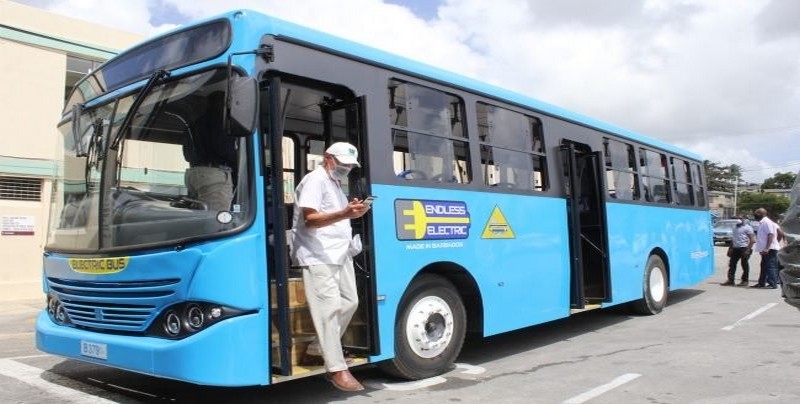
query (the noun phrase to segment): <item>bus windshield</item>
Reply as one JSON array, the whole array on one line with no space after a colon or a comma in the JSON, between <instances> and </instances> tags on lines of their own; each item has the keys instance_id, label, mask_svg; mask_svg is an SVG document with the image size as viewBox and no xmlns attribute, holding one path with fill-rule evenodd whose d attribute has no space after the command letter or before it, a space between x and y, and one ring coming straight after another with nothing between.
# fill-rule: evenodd
<instances>
[{"instance_id":1,"label":"bus windshield","mask_svg":"<svg viewBox=\"0 0 800 404\"><path fill-rule=\"evenodd\" d=\"M103 250L136 246L172 243L187 239L211 235L240 226L247 220L247 171L239 164L246 142L242 139L225 136L222 122L226 71L222 69L208 71L160 84L146 94L129 94L100 105L85 109L77 116L80 132L74 134L72 120L65 120L59 127L61 134L58 154L61 158L52 202L48 248L54 250ZM203 182L200 186L208 185L212 175L222 175L231 187L224 202L200 198L190 181ZM145 97L127 126L121 127L137 96ZM193 167L208 168L200 181L190 174Z\"/></svg>"}]
</instances>

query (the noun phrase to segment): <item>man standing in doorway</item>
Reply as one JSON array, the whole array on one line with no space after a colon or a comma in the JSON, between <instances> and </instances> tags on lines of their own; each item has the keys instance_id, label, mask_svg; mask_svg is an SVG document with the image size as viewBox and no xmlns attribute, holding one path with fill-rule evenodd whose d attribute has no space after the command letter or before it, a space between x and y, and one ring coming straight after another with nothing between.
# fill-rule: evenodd
<instances>
[{"instance_id":1,"label":"man standing in doorway","mask_svg":"<svg viewBox=\"0 0 800 404\"><path fill-rule=\"evenodd\" d=\"M359 218L370 208L357 199L348 202L341 186L342 181L346 181L350 170L359 165L357 148L348 143L340 142L332 144L325 152L323 164L305 176L296 189L292 236L292 257L296 264L302 267L306 295L317 338L308 348L301 362L307 365L324 365L328 373L328 378L338 389L346 391L360 391L364 388L350 373L342 350L341 339L358 305L358 299L352 258L350 249L352 237L350 219Z\"/></svg>"},{"instance_id":2,"label":"man standing in doorway","mask_svg":"<svg viewBox=\"0 0 800 404\"><path fill-rule=\"evenodd\" d=\"M778 276L779 265L777 255L780 246L778 241L779 237L779 232L778 225L768 217L766 209L759 208L754 211L754 219L760 221L757 233L756 240L755 251L761 255L761 269L759 279L757 284L750 287L759 288L777 289L779 283Z\"/></svg>"}]
</instances>

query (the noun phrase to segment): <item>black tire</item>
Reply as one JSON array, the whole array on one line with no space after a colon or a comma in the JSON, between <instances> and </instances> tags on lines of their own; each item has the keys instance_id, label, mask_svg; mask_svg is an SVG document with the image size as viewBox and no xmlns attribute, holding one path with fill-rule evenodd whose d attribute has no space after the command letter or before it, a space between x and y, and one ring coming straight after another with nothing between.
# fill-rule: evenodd
<instances>
[{"instance_id":1,"label":"black tire","mask_svg":"<svg viewBox=\"0 0 800 404\"><path fill-rule=\"evenodd\" d=\"M403 296L396 320L394 337L395 357L381 364L385 371L398 377L413 380L426 378L441 374L451 369L463 345L466 329L466 312L460 297L452 283L437 275L423 274L414 281ZM421 330L415 334L409 330Z\"/></svg>"},{"instance_id":2,"label":"black tire","mask_svg":"<svg viewBox=\"0 0 800 404\"><path fill-rule=\"evenodd\" d=\"M632 308L637 314L648 315L652 315L660 313L666 305L669 291L667 270L663 260L658 255L651 255L648 260L643 279L643 298L632 303Z\"/></svg>"}]
</instances>

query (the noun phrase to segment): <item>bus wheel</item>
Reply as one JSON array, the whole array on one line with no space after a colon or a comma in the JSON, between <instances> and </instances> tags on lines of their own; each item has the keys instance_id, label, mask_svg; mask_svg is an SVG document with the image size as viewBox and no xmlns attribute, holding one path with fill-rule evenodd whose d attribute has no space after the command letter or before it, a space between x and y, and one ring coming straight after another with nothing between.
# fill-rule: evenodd
<instances>
[{"instance_id":1,"label":"bus wheel","mask_svg":"<svg viewBox=\"0 0 800 404\"><path fill-rule=\"evenodd\" d=\"M399 377L415 380L434 376L449 370L460 352L464 341L466 326L466 313L460 297L451 283L440 276L424 274L413 282L403 297L395 326L395 358L384 363L384 370Z\"/></svg>"},{"instance_id":2,"label":"bus wheel","mask_svg":"<svg viewBox=\"0 0 800 404\"><path fill-rule=\"evenodd\" d=\"M668 295L667 274L665 265L662 259L656 255L651 255L648 259L643 281L643 299L633 302L633 308L636 313L646 315L651 315L660 313L666 304Z\"/></svg>"}]
</instances>

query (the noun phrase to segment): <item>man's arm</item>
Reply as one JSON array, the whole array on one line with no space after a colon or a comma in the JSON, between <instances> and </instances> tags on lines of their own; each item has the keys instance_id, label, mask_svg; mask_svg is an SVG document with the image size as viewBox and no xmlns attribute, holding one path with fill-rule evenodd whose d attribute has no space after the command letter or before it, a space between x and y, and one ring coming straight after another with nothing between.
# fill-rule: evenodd
<instances>
[{"instance_id":1,"label":"man's arm","mask_svg":"<svg viewBox=\"0 0 800 404\"><path fill-rule=\"evenodd\" d=\"M370 209L360 201L354 198L345 208L339 211L326 213L319 212L312 208L302 208L302 212L306 227L313 228L319 228L327 226L343 220L347 220L357 218L362 216Z\"/></svg>"},{"instance_id":2,"label":"man's arm","mask_svg":"<svg viewBox=\"0 0 800 404\"><path fill-rule=\"evenodd\" d=\"M774 237L775 239L775 234L773 233L769 233L767 237L767 240L765 249L760 252L761 254L765 254L769 253L770 249L770 247L772 244Z\"/></svg>"}]
</instances>

